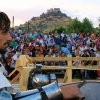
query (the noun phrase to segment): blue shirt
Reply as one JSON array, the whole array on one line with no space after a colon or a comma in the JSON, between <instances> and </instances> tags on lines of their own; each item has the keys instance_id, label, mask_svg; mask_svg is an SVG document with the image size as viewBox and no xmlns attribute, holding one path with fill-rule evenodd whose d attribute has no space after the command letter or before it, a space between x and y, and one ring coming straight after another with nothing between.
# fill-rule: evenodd
<instances>
[{"instance_id":1,"label":"blue shirt","mask_svg":"<svg viewBox=\"0 0 100 100\"><path fill-rule=\"evenodd\" d=\"M21 36L22 34L23 33L21 29L19 29L18 32L18 34L19 32Z\"/></svg>"},{"instance_id":2,"label":"blue shirt","mask_svg":"<svg viewBox=\"0 0 100 100\"><path fill-rule=\"evenodd\" d=\"M31 32L29 35L30 38L35 39L33 38L37 37L37 33L32 34Z\"/></svg>"},{"instance_id":3,"label":"blue shirt","mask_svg":"<svg viewBox=\"0 0 100 100\"><path fill-rule=\"evenodd\" d=\"M67 45L68 48L71 48L72 46L71 42L70 44L69 42Z\"/></svg>"},{"instance_id":4,"label":"blue shirt","mask_svg":"<svg viewBox=\"0 0 100 100\"><path fill-rule=\"evenodd\" d=\"M66 53L66 57L69 55L71 55L70 51L65 47L62 47L61 50L61 52L65 52Z\"/></svg>"},{"instance_id":5,"label":"blue shirt","mask_svg":"<svg viewBox=\"0 0 100 100\"><path fill-rule=\"evenodd\" d=\"M8 93L10 92L8 92L4 89L0 89L0 100L12 100L12 96Z\"/></svg>"}]
</instances>

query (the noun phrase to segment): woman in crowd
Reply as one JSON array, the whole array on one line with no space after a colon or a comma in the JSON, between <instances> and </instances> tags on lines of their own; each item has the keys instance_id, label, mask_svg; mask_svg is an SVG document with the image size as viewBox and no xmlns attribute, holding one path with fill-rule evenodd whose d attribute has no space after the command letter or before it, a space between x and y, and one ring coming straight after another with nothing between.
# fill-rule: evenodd
<instances>
[{"instance_id":1,"label":"woman in crowd","mask_svg":"<svg viewBox=\"0 0 100 100\"><path fill-rule=\"evenodd\" d=\"M73 69L72 78L73 79L76 72L78 73L81 80L83 79L83 75L81 74L83 74L83 70L79 69ZM79 60L75 60L77 61L73 61L73 65L76 66L81 66L81 61ZM77 57L80 57L80 54L78 53L77 52L75 56Z\"/></svg>"}]
</instances>

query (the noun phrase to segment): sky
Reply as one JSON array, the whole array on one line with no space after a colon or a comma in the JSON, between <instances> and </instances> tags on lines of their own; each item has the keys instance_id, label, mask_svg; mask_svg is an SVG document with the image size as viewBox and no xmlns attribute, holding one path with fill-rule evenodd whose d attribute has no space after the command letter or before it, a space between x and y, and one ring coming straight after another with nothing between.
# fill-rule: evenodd
<instances>
[{"instance_id":1,"label":"sky","mask_svg":"<svg viewBox=\"0 0 100 100\"><path fill-rule=\"evenodd\" d=\"M98 27L99 21L98 23L98 19L100 16L100 0L0 0L1 1L0 6L0 11L2 11L6 13L9 17L12 23L12 17L14 16L15 21L14 22L14 26L17 26L26 22L27 21L29 21L32 17L36 17L40 16L43 12L46 13L48 9L53 8L60 8L60 10L68 16L69 16L73 19L77 17L81 22L86 16L92 23L93 23L94 27Z\"/></svg>"}]
</instances>

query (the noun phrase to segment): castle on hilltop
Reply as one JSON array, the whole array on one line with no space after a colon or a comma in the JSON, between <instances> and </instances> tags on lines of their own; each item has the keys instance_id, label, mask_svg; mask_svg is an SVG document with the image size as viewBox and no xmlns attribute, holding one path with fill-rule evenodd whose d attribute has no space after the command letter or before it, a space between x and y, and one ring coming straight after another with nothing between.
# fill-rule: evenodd
<instances>
[{"instance_id":1,"label":"castle on hilltop","mask_svg":"<svg viewBox=\"0 0 100 100\"><path fill-rule=\"evenodd\" d=\"M47 10L44 14L44 11L40 16L36 17L33 16L31 19L32 20L27 21L29 22L29 26L30 30L34 29L39 30L43 30L45 32L52 30L56 27L56 28L60 26L66 27L71 21L72 19L69 17L64 13L62 13L60 8L49 8L51 9L47 9ZM26 21L25 23L15 28L18 29L20 27L24 30L26 30L28 26L28 24Z\"/></svg>"},{"instance_id":2,"label":"castle on hilltop","mask_svg":"<svg viewBox=\"0 0 100 100\"><path fill-rule=\"evenodd\" d=\"M55 9L52 8L48 10L47 9L47 14L54 12L55 13L61 10L59 9L61 8L53 8Z\"/></svg>"}]
</instances>

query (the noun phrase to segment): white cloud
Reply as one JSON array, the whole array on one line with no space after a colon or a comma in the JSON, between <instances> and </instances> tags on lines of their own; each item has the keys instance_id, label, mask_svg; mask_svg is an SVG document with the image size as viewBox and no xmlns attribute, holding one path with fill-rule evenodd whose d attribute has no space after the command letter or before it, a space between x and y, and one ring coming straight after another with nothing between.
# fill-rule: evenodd
<instances>
[{"instance_id":1,"label":"white cloud","mask_svg":"<svg viewBox=\"0 0 100 100\"><path fill-rule=\"evenodd\" d=\"M15 23L16 21L15 25L17 25L21 24L30 19L34 16L38 16L42 13L47 11L47 9L54 8L58 7L59 9L60 7L62 12L67 14L69 16L73 18L78 17L81 21L84 17L88 17L94 24L94 26L98 26L98 17L100 17L100 1L98 0L93 1L95 0L0 0L0 2L3 2L1 3L0 4L0 10L1 10L7 13L11 20L12 20L12 16L15 16Z\"/></svg>"},{"instance_id":2,"label":"white cloud","mask_svg":"<svg viewBox=\"0 0 100 100\"><path fill-rule=\"evenodd\" d=\"M89 2L88 3L80 2L81 3L75 2L73 3L69 2L69 4L65 4L65 3L62 5L60 7L66 10L66 8L68 12L67 13L73 18L77 17L81 20L86 17L90 19L94 24L95 27L98 26L98 20L97 20L100 15L100 11L99 8L100 10L100 5L99 4L95 4L94 2L94 4ZM76 9L77 12L75 12Z\"/></svg>"}]
</instances>

